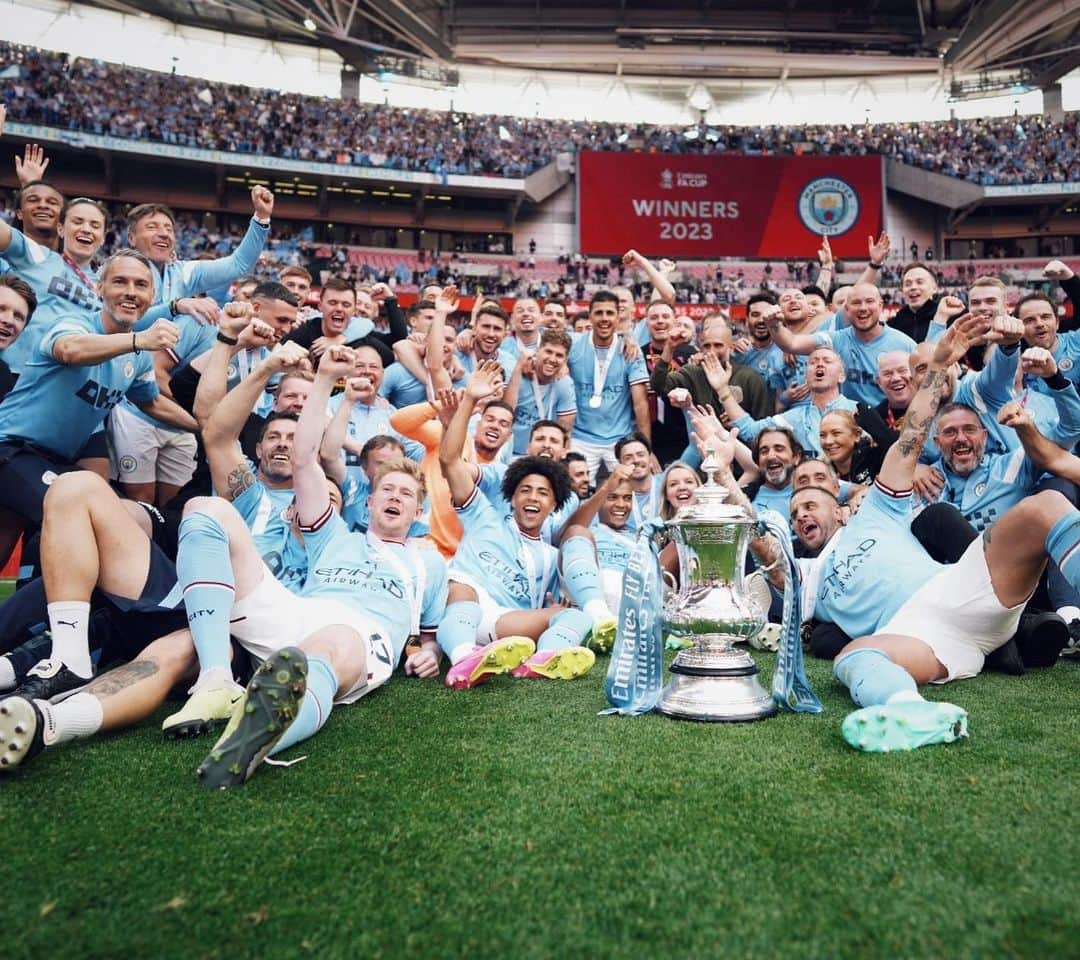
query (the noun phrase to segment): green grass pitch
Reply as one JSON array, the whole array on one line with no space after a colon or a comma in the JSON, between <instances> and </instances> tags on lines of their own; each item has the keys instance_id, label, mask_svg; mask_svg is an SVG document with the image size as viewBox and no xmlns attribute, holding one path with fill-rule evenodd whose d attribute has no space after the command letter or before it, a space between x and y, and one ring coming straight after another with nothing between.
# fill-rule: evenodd
<instances>
[{"instance_id":1,"label":"green grass pitch","mask_svg":"<svg viewBox=\"0 0 1080 960\"><path fill-rule=\"evenodd\" d=\"M842 743L838 727L850 704L821 661L808 668L827 711L819 716L783 716L753 725L688 724L661 717L601 718L604 659L589 677L569 684L499 679L473 691L451 693L437 683L398 679L357 706L339 709L319 736L291 752L309 758L290 768L262 768L243 790L210 794L197 787L193 773L209 742L163 743L156 723L48 752L0 784L4 829L4 954L8 957L684 957L1066 957L1080 954L1077 813L1080 665L1068 663L1018 679L990 675L938 691L969 708L971 740L903 755L862 756ZM775 658L755 654L767 678Z\"/></svg>"}]
</instances>

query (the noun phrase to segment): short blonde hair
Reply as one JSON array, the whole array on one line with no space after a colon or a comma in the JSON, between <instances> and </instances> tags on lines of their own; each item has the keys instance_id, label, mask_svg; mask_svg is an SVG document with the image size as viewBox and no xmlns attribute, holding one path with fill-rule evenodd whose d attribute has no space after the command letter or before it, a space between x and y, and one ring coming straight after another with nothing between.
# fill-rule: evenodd
<instances>
[{"instance_id":1,"label":"short blonde hair","mask_svg":"<svg viewBox=\"0 0 1080 960\"><path fill-rule=\"evenodd\" d=\"M1007 289L1006 285L999 277L991 275L982 275L977 277L969 284L968 289L969 290L975 287L995 287L1002 291L1003 297Z\"/></svg>"},{"instance_id":2,"label":"short blonde hair","mask_svg":"<svg viewBox=\"0 0 1080 960\"><path fill-rule=\"evenodd\" d=\"M419 465L406 457L399 457L382 462L376 467L371 480L371 489L374 490L389 473L403 473L408 475L416 481L418 489L418 502L423 503L426 498L426 485Z\"/></svg>"}]
</instances>

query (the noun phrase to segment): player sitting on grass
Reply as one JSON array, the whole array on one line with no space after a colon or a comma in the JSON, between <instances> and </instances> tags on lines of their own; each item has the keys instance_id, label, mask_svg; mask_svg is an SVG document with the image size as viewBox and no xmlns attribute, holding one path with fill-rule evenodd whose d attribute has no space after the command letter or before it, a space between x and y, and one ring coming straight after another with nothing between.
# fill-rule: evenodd
<instances>
[{"instance_id":1,"label":"player sitting on grass","mask_svg":"<svg viewBox=\"0 0 1080 960\"><path fill-rule=\"evenodd\" d=\"M997 339L999 320L968 316L958 318L935 346L929 369L907 412L899 439L889 450L881 470L857 513L844 527L832 491L822 491L812 511L803 503L794 521L799 534L824 544L817 559L802 561L803 616L835 623L854 639L835 657L834 672L860 708L843 720L842 733L850 745L869 752L886 752L951 741L967 734L967 711L950 703L924 701L917 685L974 677L980 672L986 655L1006 643L1015 633L1023 607L1034 590L1049 554L1074 586L1080 582L1080 513L1058 492L1046 491L1026 498L1006 513L965 551L958 563L945 566L932 560L910 531L914 471L947 383L947 369L972 346Z\"/></svg>"},{"instance_id":2,"label":"player sitting on grass","mask_svg":"<svg viewBox=\"0 0 1080 960\"><path fill-rule=\"evenodd\" d=\"M134 723L150 715L164 700L169 690L193 670L195 663L174 566L158 546L150 541L133 516L130 502L121 501L104 480L91 472L81 471L56 477L44 498L41 554L47 615L52 630L53 656L82 670L83 675L90 677L92 615L93 641L107 659L134 658L131 662L87 681L82 689L54 688L47 677L31 676L12 696L0 701L0 769L11 769L33 757L45 747ZM22 606L39 593L35 584L22 589L4 605ZM50 697L67 695L60 703L50 703Z\"/></svg>"},{"instance_id":3,"label":"player sitting on grass","mask_svg":"<svg viewBox=\"0 0 1080 960\"><path fill-rule=\"evenodd\" d=\"M295 507L308 556L308 572L302 595L291 594L268 570L245 523L232 505L219 498L204 498L187 507L182 524L178 567L195 572L182 580L189 623L201 666L227 666L230 631L245 649L263 660L220 739L198 769L200 782L210 788L242 785L265 757L313 735L326 722L334 703L353 703L388 680L410 636L421 639L422 648L405 659L405 672L427 678L438 674L437 650L431 634L445 611L446 567L436 551L406 542L409 527L422 511L424 492L416 465L404 459L381 466L373 478L368 533L353 533L334 511L318 455L332 385L352 372L356 360L350 349L334 345L325 351L309 397L297 424L292 453Z\"/></svg>"},{"instance_id":4,"label":"player sitting on grass","mask_svg":"<svg viewBox=\"0 0 1080 960\"><path fill-rule=\"evenodd\" d=\"M542 540L541 531L550 513L562 506L571 494L566 466L547 457L523 457L510 464L502 481L502 492L511 509L509 517L495 508L476 485L475 470L463 457L468 421L477 403L496 391L503 381L498 363L483 361L472 375L440 445L440 463L465 534L450 567L450 590L446 617L438 628L438 642L453 664L446 676L446 684L457 689L469 688L497 674L510 672L519 677L572 679L590 670L596 656L582 645L591 632L595 638L613 636L615 621L603 601L591 537L580 537L571 552L561 551L564 569L575 562L573 550L585 550L593 572L592 581L579 590L568 580L572 598L582 603L582 611L550 604L555 592L560 552Z\"/></svg>"},{"instance_id":5,"label":"player sitting on grass","mask_svg":"<svg viewBox=\"0 0 1080 960\"><path fill-rule=\"evenodd\" d=\"M595 543L597 562L599 567L605 600L610 609L618 609L622 595L622 577L634 548L635 534L629 527L634 505L633 467L625 463L619 463L590 498L580 505L567 521L566 539L581 535L583 530L587 530Z\"/></svg>"}]
</instances>

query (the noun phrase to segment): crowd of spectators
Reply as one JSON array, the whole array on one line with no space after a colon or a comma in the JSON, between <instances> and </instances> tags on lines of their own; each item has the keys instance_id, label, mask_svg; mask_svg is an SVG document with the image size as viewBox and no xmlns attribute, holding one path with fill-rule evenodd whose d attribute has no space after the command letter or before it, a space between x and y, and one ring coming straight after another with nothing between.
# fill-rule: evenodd
<instances>
[{"instance_id":1,"label":"crowd of spectators","mask_svg":"<svg viewBox=\"0 0 1080 960\"><path fill-rule=\"evenodd\" d=\"M209 82L176 74L150 71L1 42L0 57L6 80L1 91L11 119L89 133L284 158L451 175L523 177L553 160L559 152L589 150L762 155L884 155L924 169L986 185L1080 181L1080 149L1077 138L1078 113L1069 113L1063 122L1039 115L916 123L740 127L700 126L683 127L567 121L407 109L355 102L343 109L341 100Z\"/></svg>"}]
</instances>

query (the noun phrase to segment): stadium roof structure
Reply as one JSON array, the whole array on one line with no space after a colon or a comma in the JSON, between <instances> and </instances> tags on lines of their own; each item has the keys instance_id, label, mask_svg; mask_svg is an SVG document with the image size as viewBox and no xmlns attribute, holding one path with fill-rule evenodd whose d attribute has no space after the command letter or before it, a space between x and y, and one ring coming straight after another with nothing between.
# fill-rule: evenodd
<instances>
[{"instance_id":1,"label":"stadium roof structure","mask_svg":"<svg viewBox=\"0 0 1080 960\"><path fill-rule=\"evenodd\" d=\"M1075 0L820 0L812 4L781 0L389 0L90 0L94 5L127 13L149 13L181 24L331 48L360 73L383 71L430 78L464 64L687 79L793 79L943 73L955 79L1007 74L1005 82L1045 88L1080 66L1080 3Z\"/></svg>"}]
</instances>

